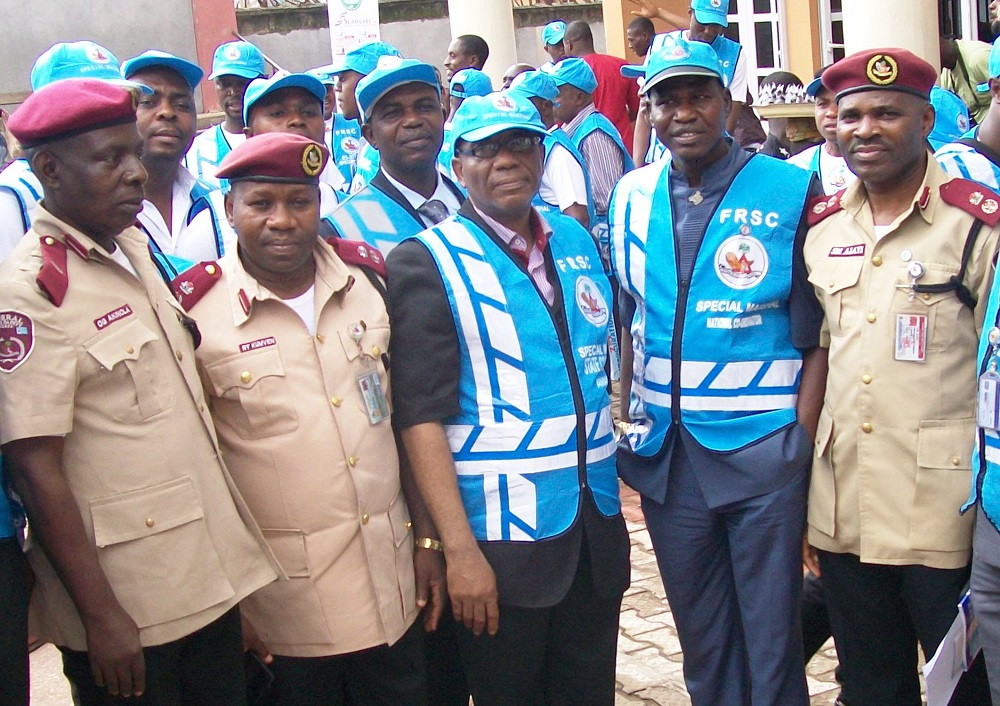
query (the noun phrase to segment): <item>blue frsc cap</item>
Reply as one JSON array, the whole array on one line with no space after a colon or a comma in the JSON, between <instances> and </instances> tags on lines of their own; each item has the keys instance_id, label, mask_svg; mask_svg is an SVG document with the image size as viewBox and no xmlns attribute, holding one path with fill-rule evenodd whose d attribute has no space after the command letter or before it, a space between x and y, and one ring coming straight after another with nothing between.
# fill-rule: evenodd
<instances>
[{"instance_id":1,"label":"blue frsc cap","mask_svg":"<svg viewBox=\"0 0 1000 706\"><path fill-rule=\"evenodd\" d=\"M570 85L586 93L593 93L598 84L594 72L584 60L579 58L566 58L556 64L551 74L557 86Z\"/></svg>"},{"instance_id":2,"label":"blue frsc cap","mask_svg":"<svg viewBox=\"0 0 1000 706\"><path fill-rule=\"evenodd\" d=\"M994 79L1000 78L1000 36L993 43L990 54L988 64L989 78ZM978 92L989 92L989 80L976 86Z\"/></svg>"},{"instance_id":3,"label":"blue frsc cap","mask_svg":"<svg viewBox=\"0 0 1000 706\"><path fill-rule=\"evenodd\" d=\"M363 121L369 119L376 103L389 92L399 86L410 83L422 83L432 87L440 101L441 87L433 67L426 63L413 59L406 59L396 56L382 56L373 70L358 82L355 91L357 102Z\"/></svg>"},{"instance_id":4,"label":"blue frsc cap","mask_svg":"<svg viewBox=\"0 0 1000 706\"><path fill-rule=\"evenodd\" d=\"M223 75L233 75L248 79L252 79L265 76L267 72L266 62L260 50L253 44L243 41L236 41L223 44L216 48L213 60L212 71L208 78L212 80Z\"/></svg>"},{"instance_id":5,"label":"blue frsc cap","mask_svg":"<svg viewBox=\"0 0 1000 706\"><path fill-rule=\"evenodd\" d=\"M952 92L935 85L930 91L930 101L935 111L935 118L933 128L927 139L935 151L939 149L946 144L959 140L969 130L970 124L969 112L964 102L959 96Z\"/></svg>"},{"instance_id":6,"label":"blue frsc cap","mask_svg":"<svg viewBox=\"0 0 1000 706\"><path fill-rule=\"evenodd\" d=\"M450 94L464 99L475 96L484 96L493 92L493 87L490 78L483 72L477 69L467 68L456 72L450 80L449 89Z\"/></svg>"},{"instance_id":7,"label":"blue frsc cap","mask_svg":"<svg viewBox=\"0 0 1000 706\"><path fill-rule=\"evenodd\" d=\"M638 93L645 95L657 84L667 79L682 76L699 76L716 77L725 87L727 82L723 68L716 52L709 44L697 41L686 41L679 32L666 35L662 47L643 65L628 65L621 68L621 75L631 78L644 78L643 84Z\"/></svg>"},{"instance_id":8,"label":"blue frsc cap","mask_svg":"<svg viewBox=\"0 0 1000 706\"><path fill-rule=\"evenodd\" d=\"M518 75L511 82L507 92L516 92L527 97L537 97L554 102L558 96L558 87L551 74L538 70L533 70Z\"/></svg>"},{"instance_id":9,"label":"blue frsc cap","mask_svg":"<svg viewBox=\"0 0 1000 706\"><path fill-rule=\"evenodd\" d=\"M703 25L713 24L728 28L728 20L727 16L729 0L692 0L691 5L691 9L697 21Z\"/></svg>"},{"instance_id":10,"label":"blue frsc cap","mask_svg":"<svg viewBox=\"0 0 1000 706\"><path fill-rule=\"evenodd\" d=\"M507 130L524 130L538 134L545 138L547 132L538 112L529 100L516 92L499 92L484 96L475 96L464 100L454 116L449 137L453 149L459 140L473 143L482 141Z\"/></svg>"},{"instance_id":11,"label":"blue frsc cap","mask_svg":"<svg viewBox=\"0 0 1000 706\"><path fill-rule=\"evenodd\" d=\"M313 95L322 106L326 97L326 88L321 81L313 76L303 73L290 73L281 71L276 73L269 78L259 78L250 82L245 91L243 113L244 123L249 125L249 115L254 104L270 94L282 89L295 87L304 89Z\"/></svg>"},{"instance_id":12,"label":"blue frsc cap","mask_svg":"<svg viewBox=\"0 0 1000 706\"><path fill-rule=\"evenodd\" d=\"M380 58L387 56L402 57L398 49L392 45L385 42L375 41L358 47L346 53L331 73L336 75L348 70L352 70L362 75L366 76L376 69Z\"/></svg>"},{"instance_id":13,"label":"blue frsc cap","mask_svg":"<svg viewBox=\"0 0 1000 706\"><path fill-rule=\"evenodd\" d=\"M149 67L160 66L173 70L182 76L193 92L204 76L204 71L196 64L168 53L156 50L149 50L122 63L121 72L123 77L129 79L135 74Z\"/></svg>"},{"instance_id":14,"label":"blue frsc cap","mask_svg":"<svg viewBox=\"0 0 1000 706\"><path fill-rule=\"evenodd\" d=\"M566 30L566 22L559 20L548 23L542 31L542 39L544 45L554 45L563 41Z\"/></svg>"},{"instance_id":15,"label":"blue frsc cap","mask_svg":"<svg viewBox=\"0 0 1000 706\"><path fill-rule=\"evenodd\" d=\"M30 74L31 87L33 91L60 80L76 78L98 79L120 85L126 88L139 89L145 93L151 93L150 89L140 84L122 79L120 64L114 54L104 47L91 41L78 41L69 43L61 42L54 45L41 54L36 60Z\"/></svg>"},{"instance_id":16,"label":"blue frsc cap","mask_svg":"<svg viewBox=\"0 0 1000 706\"><path fill-rule=\"evenodd\" d=\"M327 69L329 68L327 66L308 69L305 73L318 79L322 83L327 86L331 86L335 85L335 79L332 73Z\"/></svg>"}]
</instances>

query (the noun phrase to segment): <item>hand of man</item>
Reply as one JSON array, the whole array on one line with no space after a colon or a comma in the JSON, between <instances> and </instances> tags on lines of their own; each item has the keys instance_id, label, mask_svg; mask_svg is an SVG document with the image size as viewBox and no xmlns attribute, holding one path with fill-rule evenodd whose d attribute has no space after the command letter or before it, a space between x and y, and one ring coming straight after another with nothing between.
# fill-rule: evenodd
<instances>
[{"instance_id":1,"label":"hand of man","mask_svg":"<svg viewBox=\"0 0 1000 706\"><path fill-rule=\"evenodd\" d=\"M455 620L461 622L477 636L485 630L491 635L495 635L499 625L498 597L495 574L478 547L464 552L454 552L446 554L448 593L451 600Z\"/></svg>"},{"instance_id":2,"label":"hand of man","mask_svg":"<svg viewBox=\"0 0 1000 706\"><path fill-rule=\"evenodd\" d=\"M644 17L651 20L658 17L656 7L651 0L627 0L631 3L638 6L640 10L631 10L632 15Z\"/></svg>"},{"instance_id":3,"label":"hand of man","mask_svg":"<svg viewBox=\"0 0 1000 706\"><path fill-rule=\"evenodd\" d=\"M817 577L821 577L821 573L818 561L818 556L816 548L809 544L808 536L806 533L803 537L802 550L803 563L807 569Z\"/></svg>"},{"instance_id":4,"label":"hand of man","mask_svg":"<svg viewBox=\"0 0 1000 706\"><path fill-rule=\"evenodd\" d=\"M271 664L274 658L266 644L262 641L256 631L246 617L241 615L242 638L244 651L252 652L257 655L264 664Z\"/></svg>"},{"instance_id":5,"label":"hand of man","mask_svg":"<svg viewBox=\"0 0 1000 706\"><path fill-rule=\"evenodd\" d=\"M447 591L444 557L441 551L419 547L414 552L414 566L416 585L416 604L423 612L424 627L427 632L431 632L437 629L439 620L443 612Z\"/></svg>"},{"instance_id":6,"label":"hand of man","mask_svg":"<svg viewBox=\"0 0 1000 706\"><path fill-rule=\"evenodd\" d=\"M87 621L85 625L88 655L95 683L104 688L113 696L141 696L145 690L145 669L144 658L137 625L125 611L119 607L106 612L97 619Z\"/></svg>"}]
</instances>

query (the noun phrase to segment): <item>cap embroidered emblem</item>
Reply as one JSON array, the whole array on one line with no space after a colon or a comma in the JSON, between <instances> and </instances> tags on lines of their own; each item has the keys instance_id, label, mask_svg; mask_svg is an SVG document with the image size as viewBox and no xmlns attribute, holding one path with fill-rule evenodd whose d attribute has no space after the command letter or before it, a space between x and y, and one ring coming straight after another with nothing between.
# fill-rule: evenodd
<instances>
[{"instance_id":1,"label":"cap embroidered emblem","mask_svg":"<svg viewBox=\"0 0 1000 706\"><path fill-rule=\"evenodd\" d=\"M317 176L321 171L323 160L322 150L315 144L310 144L304 149L302 157L301 164L303 171L307 176L312 177Z\"/></svg>"},{"instance_id":2,"label":"cap embroidered emblem","mask_svg":"<svg viewBox=\"0 0 1000 706\"><path fill-rule=\"evenodd\" d=\"M892 56L883 54L877 54L868 61L866 75L874 84L882 86L892 84L898 78L898 68L897 63Z\"/></svg>"},{"instance_id":3,"label":"cap embroidered emblem","mask_svg":"<svg viewBox=\"0 0 1000 706\"><path fill-rule=\"evenodd\" d=\"M95 45L87 48L86 53L87 58L91 60L93 63L106 64L110 62L109 56L102 52L101 48Z\"/></svg>"},{"instance_id":4,"label":"cap embroidered emblem","mask_svg":"<svg viewBox=\"0 0 1000 706\"><path fill-rule=\"evenodd\" d=\"M721 7L723 1L719 0L711 0L711 3L712 7L717 8Z\"/></svg>"},{"instance_id":5,"label":"cap embroidered emblem","mask_svg":"<svg viewBox=\"0 0 1000 706\"><path fill-rule=\"evenodd\" d=\"M231 61L234 61L240 59L241 54L238 46L228 46L224 53L225 57Z\"/></svg>"},{"instance_id":6,"label":"cap embroidered emblem","mask_svg":"<svg viewBox=\"0 0 1000 706\"><path fill-rule=\"evenodd\" d=\"M499 92L492 100L493 106L499 110L508 111L508 112L516 110L517 106L509 97Z\"/></svg>"},{"instance_id":7,"label":"cap embroidered emblem","mask_svg":"<svg viewBox=\"0 0 1000 706\"><path fill-rule=\"evenodd\" d=\"M981 209L985 214L990 215L996 212L1000 206L996 200L992 199L986 199L982 204Z\"/></svg>"}]
</instances>

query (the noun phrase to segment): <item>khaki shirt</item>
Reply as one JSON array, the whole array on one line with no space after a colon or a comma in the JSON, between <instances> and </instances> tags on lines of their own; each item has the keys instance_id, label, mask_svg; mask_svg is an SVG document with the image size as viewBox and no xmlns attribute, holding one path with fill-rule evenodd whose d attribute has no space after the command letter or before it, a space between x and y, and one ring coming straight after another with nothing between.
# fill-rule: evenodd
<instances>
[{"instance_id":1,"label":"khaki shirt","mask_svg":"<svg viewBox=\"0 0 1000 706\"><path fill-rule=\"evenodd\" d=\"M397 641L416 618L412 529L400 487L397 451L389 418L371 425L359 385L359 376L376 370L387 401L391 392L383 358L389 343L388 315L382 298L360 269L345 265L325 242L318 240L315 252L317 266L314 290L317 334L311 337L299 315L244 271L235 248L219 262L222 277L191 310L204 336L196 358L227 464L270 545L290 580L270 585L243 602L243 611L270 649L278 655L309 657L346 653ZM363 332L357 342L350 333L356 324Z\"/></svg>"},{"instance_id":2,"label":"khaki shirt","mask_svg":"<svg viewBox=\"0 0 1000 706\"><path fill-rule=\"evenodd\" d=\"M803 251L810 279L825 311L823 344L829 347L829 376L817 434L808 511L809 543L822 550L859 555L864 562L894 565L919 564L936 568L960 568L969 562L973 516L958 514L971 484L970 457L976 433L977 346L992 277L999 232L984 225L975 244L964 281L979 302L974 313L951 292L910 296L908 266L919 262L926 268L920 284L943 283L959 271L963 247L974 218L969 212L942 201L939 187L952 179L929 157L926 173L912 208L900 216L880 240L875 239L872 213L861 181L849 188L841 199L842 208L809 230ZM926 326L925 361L897 360L897 328L903 314L915 314Z\"/></svg>"},{"instance_id":3,"label":"khaki shirt","mask_svg":"<svg viewBox=\"0 0 1000 706\"><path fill-rule=\"evenodd\" d=\"M150 260L146 236L132 227L114 239L139 275L138 279L85 235L38 207L33 227L0 268L0 311L19 315L32 343L18 365L0 367L0 443L35 437L64 437L62 467L103 570L122 606L137 623L144 647L181 639L216 619L248 595L276 578L265 543L234 487L221 458L195 367L191 336L180 324L182 312ZM36 577L33 635L79 650L87 649L84 629L71 599L37 544L27 549ZM67 293L57 308L35 283L43 262L40 238L72 243L66 254Z\"/></svg>"}]
</instances>

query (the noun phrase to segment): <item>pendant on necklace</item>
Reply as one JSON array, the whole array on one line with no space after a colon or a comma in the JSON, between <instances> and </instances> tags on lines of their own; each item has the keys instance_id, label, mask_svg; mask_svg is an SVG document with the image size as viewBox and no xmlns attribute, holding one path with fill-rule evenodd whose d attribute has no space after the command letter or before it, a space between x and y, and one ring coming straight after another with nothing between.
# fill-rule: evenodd
<instances>
[{"instance_id":1,"label":"pendant on necklace","mask_svg":"<svg viewBox=\"0 0 1000 706\"><path fill-rule=\"evenodd\" d=\"M703 202L704 198L699 190L693 194L688 197L689 202L696 206L700 205Z\"/></svg>"}]
</instances>

